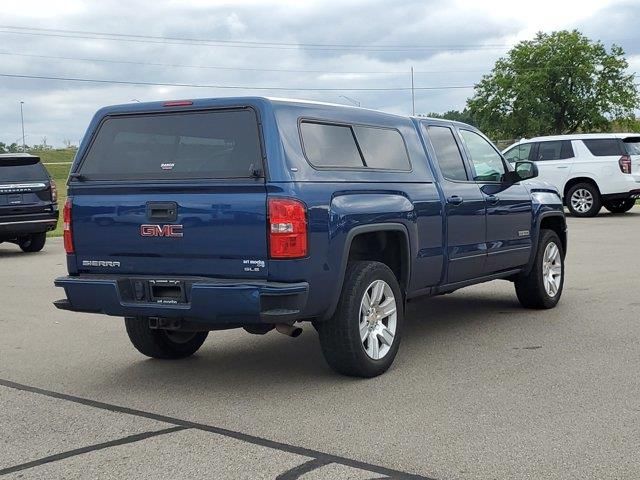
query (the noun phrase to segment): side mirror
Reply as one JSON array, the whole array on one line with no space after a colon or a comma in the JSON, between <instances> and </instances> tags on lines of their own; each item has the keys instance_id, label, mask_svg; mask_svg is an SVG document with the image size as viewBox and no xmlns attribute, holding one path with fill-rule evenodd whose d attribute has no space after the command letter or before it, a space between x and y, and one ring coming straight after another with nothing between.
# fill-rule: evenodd
<instances>
[{"instance_id":1,"label":"side mirror","mask_svg":"<svg viewBox=\"0 0 640 480\"><path fill-rule=\"evenodd\" d=\"M533 162L529 161L517 161L514 165L514 171L510 171L505 174L503 178L503 182L507 184L513 184L523 180L526 180L534 178L538 176L538 169L537 165Z\"/></svg>"},{"instance_id":2,"label":"side mirror","mask_svg":"<svg viewBox=\"0 0 640 480\"><path fill-rule=\"evenodd\" d=\"M520 179L521 180L526 180L531 179L537 177L539 173L537 165L533 162L529 161L519 161L515 163L515 171Z\"/></svg>"}]
</instances>

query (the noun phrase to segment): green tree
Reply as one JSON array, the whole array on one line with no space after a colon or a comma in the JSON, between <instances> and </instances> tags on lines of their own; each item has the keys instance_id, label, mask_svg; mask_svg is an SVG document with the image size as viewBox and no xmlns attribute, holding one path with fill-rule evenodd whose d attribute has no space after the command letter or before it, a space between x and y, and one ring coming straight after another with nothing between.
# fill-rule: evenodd
<instances>
[{"instance_id":1,"label":"green tree","mask_svg":"<svg viewBox=\"0 0 640 480\"><path fill-rule=\"evenodd\" d=\"M605 131L610 129L611 122L634 118L634 110L640 102L640 98L632 74L627 73L628 64L621 47L613 45L609 53L601 41L593 42L577 30L569 31L564 30L547 34L539 32L534 40L520 42L505 57L498 60L490 74L485 76L475 87L474 96L468 100L468 109L480 128L490 135L497 137L517 138L525 136L572 133L579 131Z\"/></svg>"},{"instance_id":2,"label":"green tree","mask_svg":"<svg viewBox=\"0 0 640 480\"><path fill-rule=\"evenodd\" d=\"M439 113L432 112L425 116L433 118L438 118L461 122L473 125L475 125L474 120L469 110L466 107L463 111L455 110L451 110L444 113L443 114Z\"/></svg>"}]
</instances>

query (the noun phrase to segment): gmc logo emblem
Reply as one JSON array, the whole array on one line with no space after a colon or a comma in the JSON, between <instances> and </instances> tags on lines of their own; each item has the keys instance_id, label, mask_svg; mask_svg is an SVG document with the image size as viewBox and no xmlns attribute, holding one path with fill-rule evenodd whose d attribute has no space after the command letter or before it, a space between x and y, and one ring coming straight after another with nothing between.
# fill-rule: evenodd
<instances>
[{"instance_id":1,"label":"gmc logo emblem","mask_svg":"<svg viewBox=\"0 0 640 480\"><path fill-rule=\"evenodd\" d=\"M165 225L160 225L144 224L140 226L140 235L144 237L167 237L178 238L183 237L183 225L173 225L169 224Z\"/></svg>"}]
</instances>

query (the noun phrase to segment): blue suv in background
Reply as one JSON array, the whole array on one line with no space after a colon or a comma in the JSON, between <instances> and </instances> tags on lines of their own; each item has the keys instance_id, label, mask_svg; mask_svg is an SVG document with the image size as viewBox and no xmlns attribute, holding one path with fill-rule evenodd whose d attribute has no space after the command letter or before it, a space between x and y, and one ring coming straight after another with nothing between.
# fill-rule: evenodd
<instances>
[{"instance_id":1,"label":"blue suv in background","mask_svg":"<svg viewBox=\"0 0 640 480\"><path fill-rule=\"evenodd\" d=\"M555 187L529 180L537 175L536 165L525 161L509 165L487 138L470 125L442 120L404 117L358 108L300 101L248 97L133 104L102 108L94 117L71 169L68 199L64 209L64 237L69 275L54 281L67 295L55 304L60 309L124 317L129 338L138 350L149 357L172 359L190 356L202 345L210 331L239 327L258 335L274 329L295 337L301 332L298 322L310 321L318 332L324 357L332 368L346 375L370 377L383 373L391 365L401 341L405 303L417 297L447 293L469 285L499 279L513 281L518 299L525 308L554 308L562 295L567 237L562 201Z\"/></svg>"}]
</instances>

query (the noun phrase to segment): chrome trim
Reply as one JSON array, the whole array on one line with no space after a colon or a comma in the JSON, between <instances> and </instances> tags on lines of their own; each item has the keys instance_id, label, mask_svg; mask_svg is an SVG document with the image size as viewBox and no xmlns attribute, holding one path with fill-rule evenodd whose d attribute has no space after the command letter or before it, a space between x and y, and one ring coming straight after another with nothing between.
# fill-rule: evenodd
<instances>
[{"instance_id":1,"label":"chrome trim","mask_svg":"<svg viewBox=\"0 0 640 480\"><path fill-rule=\"evenodd\" d=\"M55 219L43 219L41 220L25 220L21 221L5 222L0 223L0 226L9 225L19 224L34 223L54 223L58 221Z\"/></svg>"},{"instance_id":2,"label":"chrome trim","mask_svg":"<svg viewBox=\"0 0 640 480\"><path fill-rule=\"evenodd\" d=\"M41 183L24 183L20 184L6 184L0 185L0 190L4 190L5 189L9 190L14 189L39 188L45 188L47 184Z\"/></svg>"}]
</instances>

